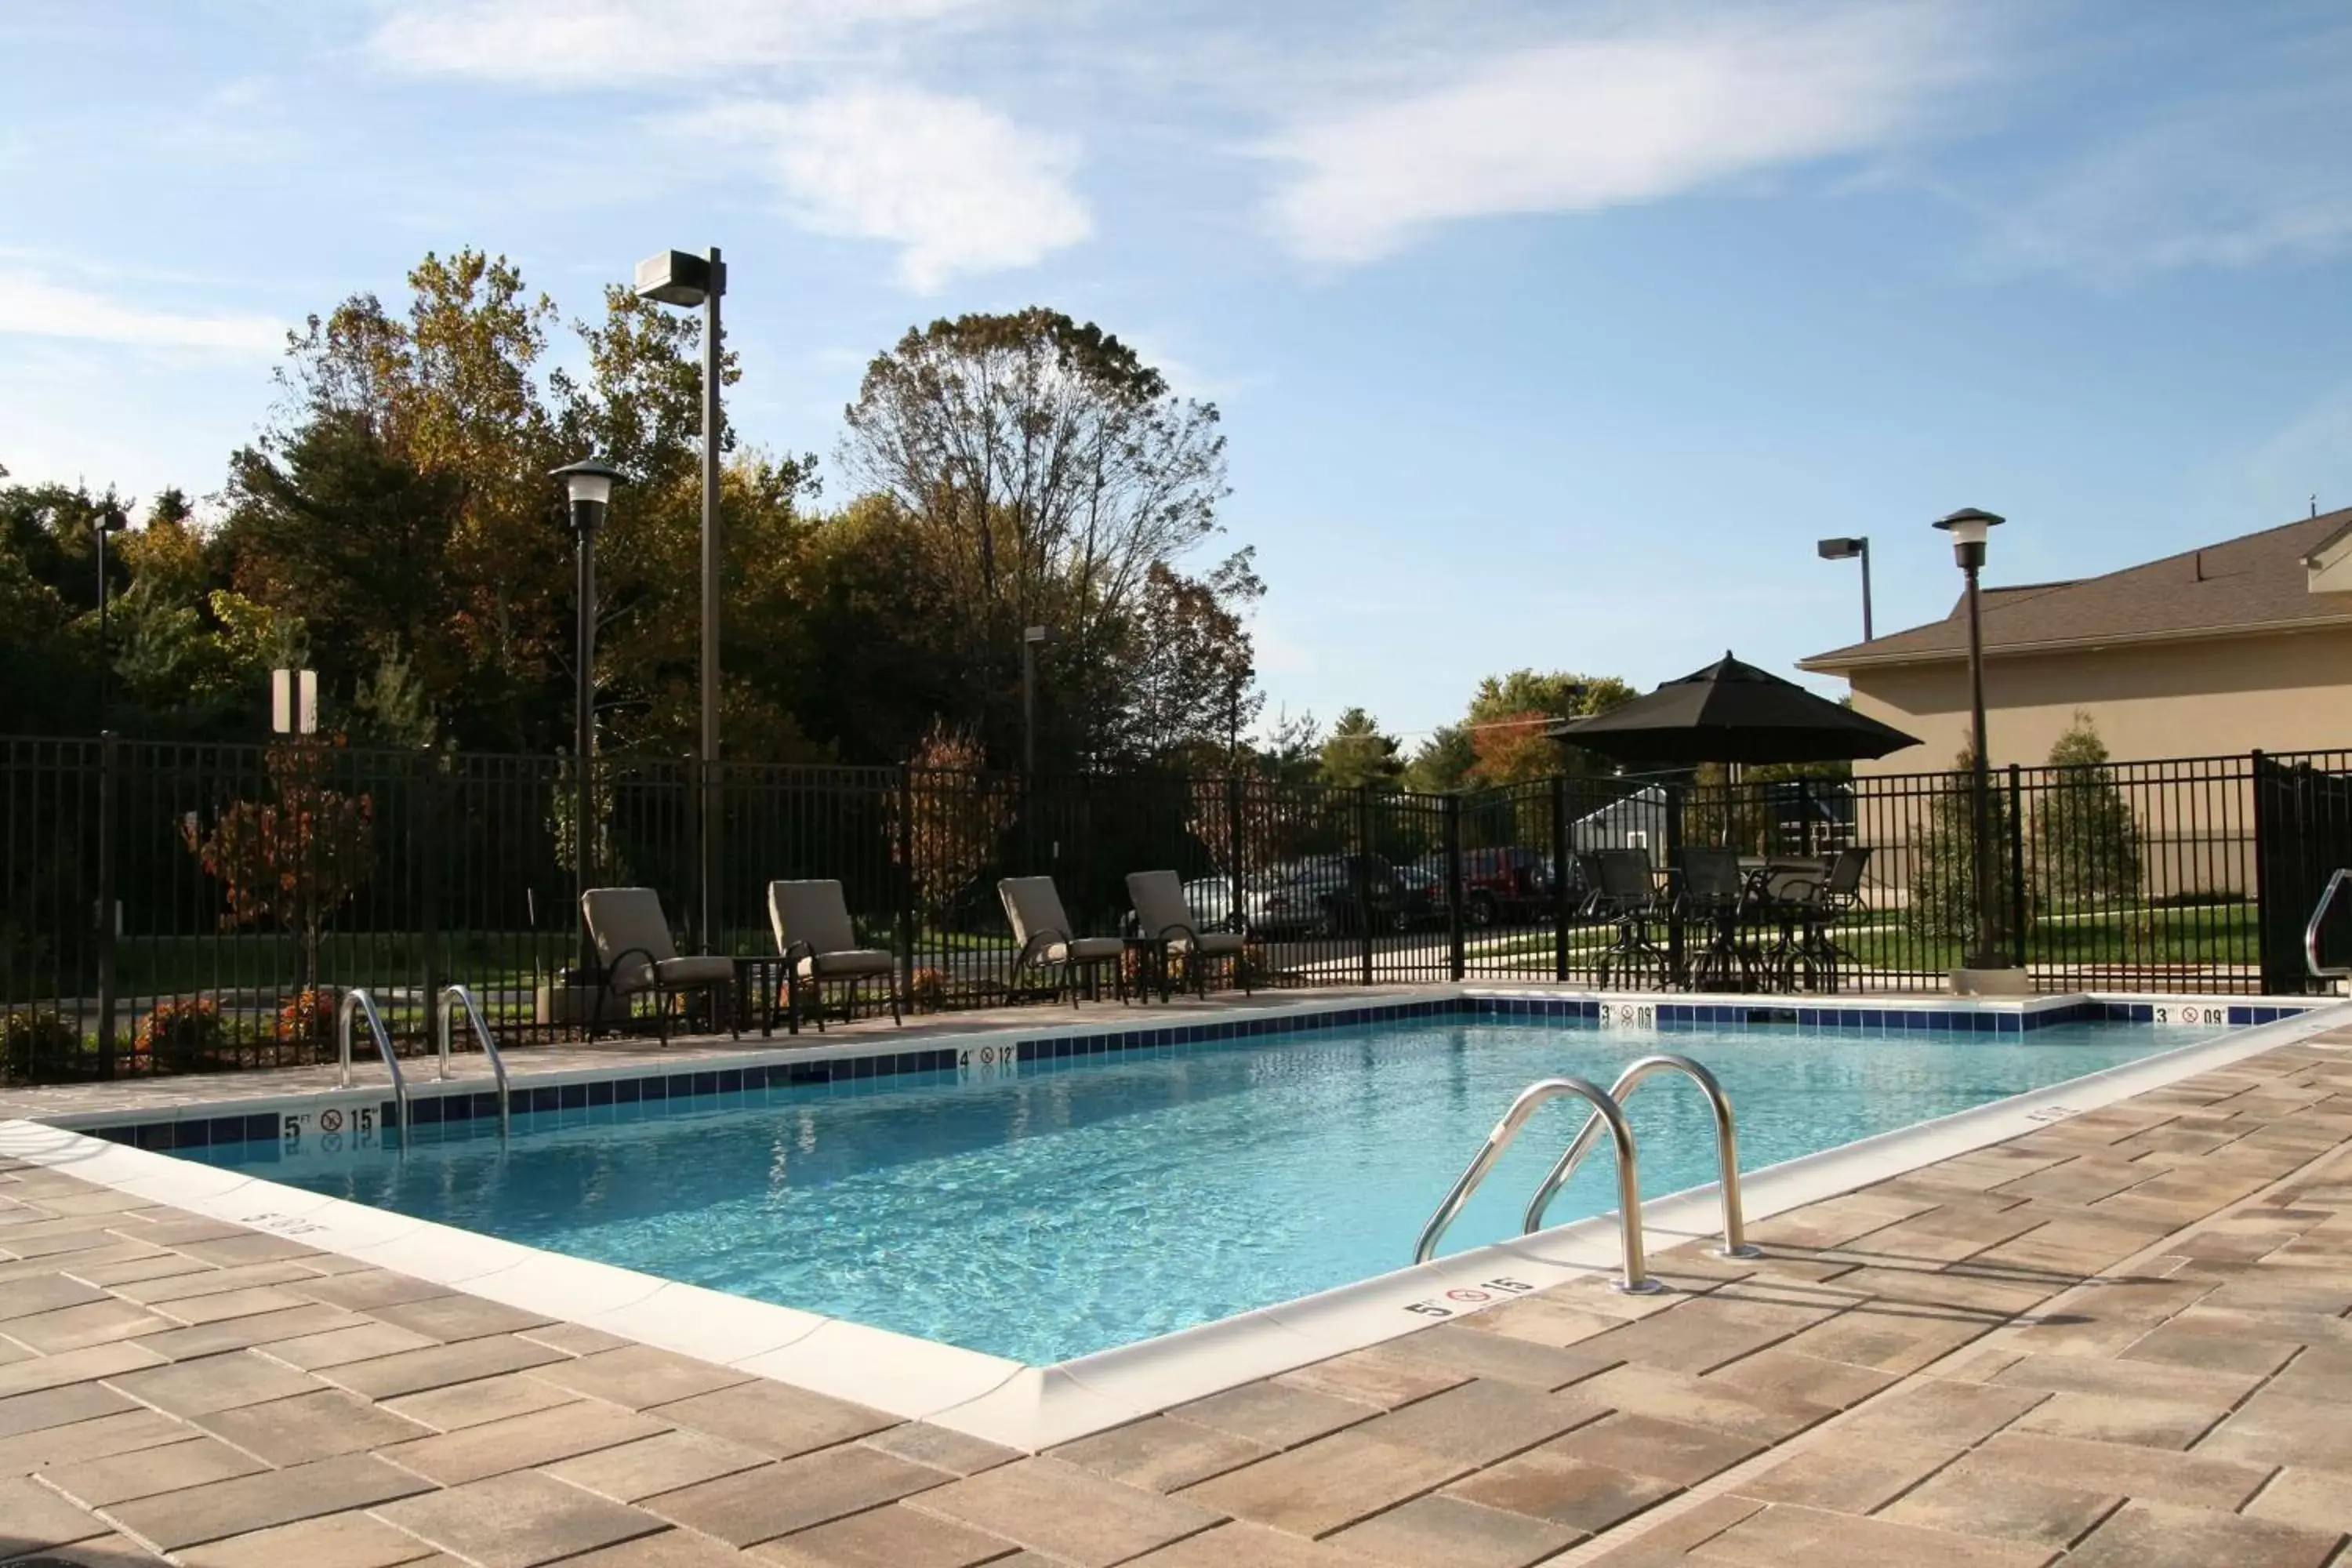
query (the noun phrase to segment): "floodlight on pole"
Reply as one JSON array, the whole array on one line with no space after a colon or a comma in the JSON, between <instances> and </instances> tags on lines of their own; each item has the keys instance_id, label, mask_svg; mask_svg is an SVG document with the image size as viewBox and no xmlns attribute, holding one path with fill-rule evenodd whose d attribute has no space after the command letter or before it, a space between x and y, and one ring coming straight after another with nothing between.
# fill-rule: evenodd
<instances>
[{"instance_id":1,"label":"floodlight on pole","mask_svg":"<svg viewBox=\"0 0 2352 1568\"><path fill-rule=\"evenodd\" d=\"M1951 536L1956 562L1965 574L1972 727L1972 884L1976 907L1975 950L1965 959L1965 967L1975 972L2012 968L1998 946L1994 910L1990 778L1983 674L1979 582L1990 529L2004 522L2003 517L1975 508L1963 508L1937 521L1933 526Z\"/></svg>"},{"instance_id":2,"label":"floodlight on pole","mask_svg":"<svg viewBox=\"0 0 2352 1568\"><path fill-rule=\"evenodd\" d=\"M722 431L721 388L722 341L720 305L728 277L719 248L712 246L704 257L679 250L666 250L638 263L634 290L640 299L683 308L701 307L705 315L702 367L701 535L700 715L700 890L697 935L703 952L713 951L719 911L719 837L721 808L720 660L723 542L719 507Z\"/></svg>"},{"instance_id":3,"label":"floodlight on pole","mask_svg":"<svg viewBox=\"0 0 2352 1568\"><path fill-rule=\"evenodd\" d=\"M1052 627L1037 624L1024 628L1023 642L1024 770L1024 775L1034 775L1035 769L1036 709L1036 662L1038 650L1058 640Z\"/></svg>"},{"instance_id":4,"label":"floodlight on pole","mask_svg":"<svg viewBox=\"0 0 2352 1568\"><path fill-rule=\"evenodd\" d=\"M1817 552L1822 559L1832 561L1858 559L1860 563L1863 605L1863 641L1873 641L1874 635L1869 541L1867 536L1823 538L1817 542Z\"/></svg>"},{"instance_id":5,"label":"floodlight on pole","mask_svg":"<svg viewBox=\"0 0 2352 1568\"><path fill-rule=\"evenodd\" d=\"M111 499L111 491L93 526L96 552L100 656L100 678L98 712L100 732L106 733L110 726L111 648L109 624L110 584L108 564L108 542L110 535L128 529L128 518L122 507Z\"/></svg>"}]
</instances>

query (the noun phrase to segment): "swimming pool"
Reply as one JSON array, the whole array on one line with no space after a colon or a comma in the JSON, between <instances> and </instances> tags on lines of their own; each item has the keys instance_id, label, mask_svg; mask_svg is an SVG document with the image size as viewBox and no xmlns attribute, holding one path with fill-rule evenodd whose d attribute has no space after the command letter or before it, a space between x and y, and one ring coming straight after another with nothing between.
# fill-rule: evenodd
<instances>
[{"instance_id":1,"label":"swimming pool","mask_svg":"<svg viewBox=\"0 0 2352 1568\"><path fill-rule=\"evenodd\" d=\"M1663 1048L1695 1057L1717 1071L1738 1110L1743 1168L1749 1171L2229 1033L2228 1026L2073 1023L2003 1034L1798 1026L1626 1027L1584 1019L1512 1020L1456 1015L1023 1062L991 1076L948 1070L519 1113L508 1145L484 1122L423 1128L404 1158L383 1151L310 1154L274 1140L214 1143L182 1156L530 1246L1042 1365L1290 1300L1404 1267L1422 1223L1512 1098L1532 1079L1568 1072L1607 1083L1632 1058ZM1654 1196L1714 1179L1711 1118L1691 1086L1667 1078L1632 1099L1644 1192ZM1525 1200L1582 1114L1565 1100L1539 1116L1447 1236L1448 1251L1513 1235ZM1614 1205L1608 1155L1600 1152L1560 1196L1550 1217L1560 1225Z\"/></svg>"}]
</instances>

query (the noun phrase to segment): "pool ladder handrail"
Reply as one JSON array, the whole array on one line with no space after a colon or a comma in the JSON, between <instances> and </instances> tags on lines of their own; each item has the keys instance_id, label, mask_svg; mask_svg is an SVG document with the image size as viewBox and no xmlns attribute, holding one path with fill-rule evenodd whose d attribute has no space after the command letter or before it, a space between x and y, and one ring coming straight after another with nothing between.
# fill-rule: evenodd
<instances>
[{"instance_id":1,"label":"pool ladder handrail","mask_svg":"<svg viewBox=\"0 0 2352 1568\"><path fill-rule=\"evenodd\" d=\"M1727 1095L1711 1071L1694 1059L1677 1054L1661 1053L1640 1058L1624 1068L1608 1092L1620 1106L1647 1079L1662 1072L1678 1072L1695 1080L1708 1100L1715 1117L1723 1220L1723 1241L1716 1255L1729 1258L1756 1258L1761 1251L1745 1241L1735 1118ZM1550 1171L1528 1205L1523 1232L1530 1235L1543 1228L1546 1211L1598 1139L1604 1124L1597 1110Z\"/></svg>"},{"instance_id":2,"label":"pool ladder handrail","mask_svg":"<svg viewBox=\"0 0 2352 1568\"><path fill-rule=\"evenodd\" d=\"M477 1041L488 1058L496 1079L500 1137L505 1140L510 1131L509 1083L501 1055L477 999L466 985L456 983L446 987L436 1002L438 1047L442 1078L446 1080L454 1015L461 1006L468 1019Z\"/></svg>"},{"instance_id":3,"label":"pool ladder handrail","mask_svg":"<svg viewBox=\"0 0 2352 1568\"><path fill-rule=\"evenodd\" d=\"M345 992L337 1012L337 1028L341 1088L352 1088L352 1020L355 1012L364 1016L374 1042L390 1074L402 1134L400 1148L404 1155L407 1142L406 1132L410 1126L409 1102L403 1072L373 1000L365 988L354 987Z\"/></svg>"},{"instance_id":4,"label":"pool ladder handrail","mask_svg":"<svg viewBox=\"0 0 2352 1568\"><path fill-rule=\"evenodd\" d=\"M1617 1159L1622 1258L1622 1272L1613 1288L1626 1293L1647 1294L1663 1288L1647 1275L1643 1248L1636 1152L1631 1130L1615 1098L1589 1080L1573 1076L1538 1080L1521 1091L1421 1232L1414 1251L1415 1264L1429 1262L1442 1236L1535 1111L1552 1100L1567 1095L1585 1100L1593 1109L1592 1119L1605 1124L1612 1136Z\"/></svg>"},{"instance_id":5,"label":"pool ladder handrail","mask_svg":"<svg viewBox=\"0 0 2352 1568\"><path fill-rule=\"evenodd\" d=\"M2306 923L2304 934L2304 951L2309 973L2315 978L2340 978L2352 974L2352 966L2323 966L2318 950L2321 929L2327 911L2345 883L2352 879L2352 868L2337 868L2331 875Z\"/></svg>"}]
</instances>

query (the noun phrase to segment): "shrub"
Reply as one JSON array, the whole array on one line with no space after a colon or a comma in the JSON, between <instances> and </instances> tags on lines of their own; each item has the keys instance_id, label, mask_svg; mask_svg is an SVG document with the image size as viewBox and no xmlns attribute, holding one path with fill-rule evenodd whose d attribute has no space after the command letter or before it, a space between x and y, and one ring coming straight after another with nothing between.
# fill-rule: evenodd
<instances>
[{"instance_id":1,"label":"shrub","mask_svg":"<svg viewBox=\"0 0 2352 1568\"><path fill-rule=\"evenodd\" d=\"M55 1012L26 1010L12 1011L0 1017L0 1076L19 1082L57 1076L79 1051L83 1043L79 1029Z\"/></svg>"},{"instance_id":2,"label":"shrub","mask_svg":"<svg viewBox=\"0 0 2352 1568\"><path fill-rule=\"evenodd\" d=\"M1969 943L1976 931L1973 824L1973 749L1965 746L1958 757L1947 788L1936 795L1923 837L1918 842L1910 897L1905 916L1907 926L1923 936ZM1992 851L1990 864L1992 924L1998 939L2013 941L2014 879L2009 848L2011 836L2011 804L2004 782L1996 776L1988 794L1988 835ZM2027 928L2031 930L2040 900L2035 862L2028 858L2023 902Z\"/></svg>"},{"instance_id":3,"label":"shrub","mask_svg":"<svg viewBox=\"0 0 2352 1568\"><path fill-rule=\"evenodd\" d=\"M272 1038L280 1046L307 1046L325 1052L334 1045L338 996L327 988L312 987L298 992L278 1009L272 1032Z\"/></svg>"},{"instance_id":4,"label":"shrub","mask_svg":"<svg viewBox=\"0 0 2352 1568\"><path fill-rule=\"evenodd\" d=\"M2033 843L2034 865L2042 890L2056 902L2070 906L2132 898L2138 892L2142 868L2141 840L2135 816L2107 764L2108 754L2087 713L2076 712L2074 726L2055 743L2049 758L2055 780L2042 792L2035 814Z\"/></svg>"},{"instance_id":5,"label":"shrub","mask_svg":"<svg viewBox=\"0 0 2352 1568\"><path fill-rule=\"evenodd\" d=\"M161 1002L141 1022L133 1037L132 1055L146 1058L155 1067L166 1068L196 1065L219 1055L227 1044L227 1028L215 1002L209 998L195 997Z\"/></svg>"},{"instance_id":6,"label":"shrub","mask_svg":"<svg viewBox=\"0 0 2352 1568\"><path fill-rule=\"evenodd\" d=\"M908 1002L913 1010L920 1012L937 1012L946 1010L949 976L940 969L926 967L914 971L910 978Z\"/></svg>"}]
</instances>

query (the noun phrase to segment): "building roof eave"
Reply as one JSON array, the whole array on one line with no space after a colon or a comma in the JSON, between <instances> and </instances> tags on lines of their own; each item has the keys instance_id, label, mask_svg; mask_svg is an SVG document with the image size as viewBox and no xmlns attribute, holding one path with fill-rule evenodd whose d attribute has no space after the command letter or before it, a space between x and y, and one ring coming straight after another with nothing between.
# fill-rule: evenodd
<instances>
[{"instance_id":1,"label":"building roof eave","mask_svg":"<svg viewBox=\"0 0 2352 1568\"><path fill-rule=\"evenodd\" d=\"M2112 647L2202 642L2289 635L2307 631L2352 626L2352 614L2338 614L2289 621L2154 630L1990 645L1983 651L1987 660L2054 653L2090 651ZM1968 658L1966 647L1896 650L1875 654L1859 652L1870 645L1864 644L1799 659L1796 668L1809 672L1834 675L1855 669L1962 662Z\"/></svg>"}]
</instances>

